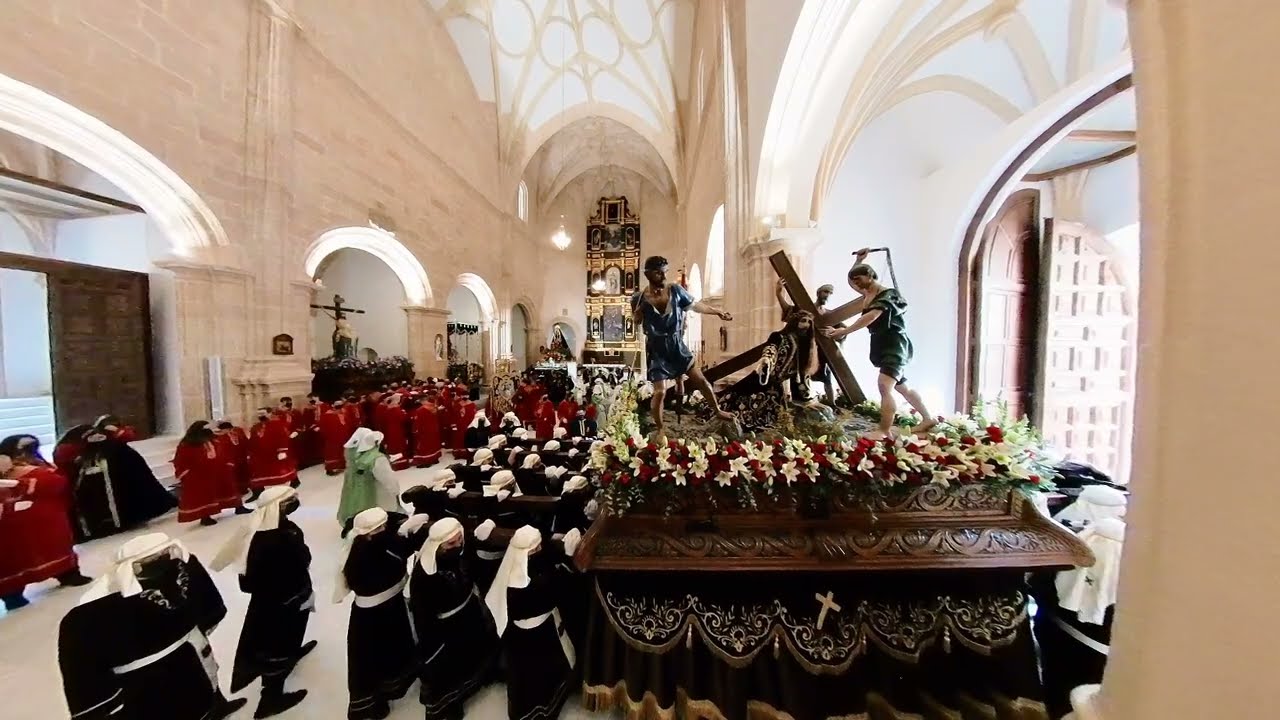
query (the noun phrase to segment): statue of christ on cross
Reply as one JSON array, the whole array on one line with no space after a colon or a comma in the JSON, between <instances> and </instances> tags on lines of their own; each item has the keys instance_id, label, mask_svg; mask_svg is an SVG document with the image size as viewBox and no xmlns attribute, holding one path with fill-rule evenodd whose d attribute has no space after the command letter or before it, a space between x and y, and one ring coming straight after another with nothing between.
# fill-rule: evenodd
<instances>
[{"instance_id":1,"label":"statue of christ on cross","mask_svg":"<svg viewBox=\"0 0 1280 720\"><path fill-rule=\"evenodd\" d=\"M343 306L344 299L339 295L335 293L333 305L329 306L312 304L310 308L322 310L335 321L335 327L331 339L333 351L333 357L337 359L355 358L358 347L358 335L354 328L346 318L346 313L363 314L365 311ZM328 314L330 310L334 311L332 315Z\"/></svg>"}]
</instances>

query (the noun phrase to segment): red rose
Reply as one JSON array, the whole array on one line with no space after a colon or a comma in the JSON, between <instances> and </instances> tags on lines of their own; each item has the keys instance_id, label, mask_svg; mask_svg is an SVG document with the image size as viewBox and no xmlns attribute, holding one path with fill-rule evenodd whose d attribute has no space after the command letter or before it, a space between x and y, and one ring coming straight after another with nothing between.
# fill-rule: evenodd
<instances>
[{"instance_id":1,"label":"red rose","mask_svg":"<svg viewBox=\"0 0 1280 720\"><path fill-rule=\"evenodd\" d=\"M987 435L990 440L995 443L999 443L1003 442L1004 438L1003 430L999 427L995 425L990 425L986 430Z\"/></svg>"},{"instance_id":2,"label":"red rose","mask_svg":"<svg viewBox=\"0 0 1280 720\"><path fill-rule=\"evenodd\" d=\"M977 444L977 440L970 436L965 436L960 441L962 445L967 447L971 447Z\"/></svg>"},{"instance_id":3,"label":"red rose","mask_svg":"<svg viewBox=\"0 0 1280 720\"><path fill-rule=\"evenodd\" d=\"M1041 478L1037 475L1031 475L1028 480L1033 484L1038 484L1041 482Z\"/></svg>"},{"instance_id":4,"label":"red rose","mask_svg":"<svg viewBox=\"0 0 1280 720\"><path fill-rule=\"evenodd\" d=\"M601 484L607 486L612 482L613 478L613 474L610 472L605 472L601 477Z\"/></svg>"},{"instance_id":5,"label":"red rose","mask_svg":"<svg viewBox=\"0 0 1280 720\"><path fill-rule=\"evenodd\" d=\"M627 475L623 475L618 478L621 485L629 485L631 477Z\"/></svg>"},{"instance_id":6,"label":"red rose","mask_svg":"<svg viewBox=\"0 0 1280 720\"><path fill-rule=\"evenodd\" d=\"M950 440L946 436L941 436L937 438L936 443L939 447L946 447L950 444Z\"/></svg>"}]
</instances>

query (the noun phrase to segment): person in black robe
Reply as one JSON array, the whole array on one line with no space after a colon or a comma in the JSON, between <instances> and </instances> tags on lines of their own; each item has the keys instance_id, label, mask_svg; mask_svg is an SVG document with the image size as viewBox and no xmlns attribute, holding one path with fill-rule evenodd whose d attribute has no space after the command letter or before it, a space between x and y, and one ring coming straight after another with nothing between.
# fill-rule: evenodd
<instances>
[{"instance_id":1,"label":"person in black robe","mask_svg":"<svg viewBox=\"0 0 1280 720\"><path fill-rule=\"evenodd\" d=\"M354 594L347 635L349 705L347 713L348 720L381 720L390 714L390 703L403 697L415 679L417 672L417 651L403 592L408 582L407 560L421 545L423 539L418 532L429 519L423 514L410 518L374 507L357 514L338 564L334 601L341 602L349 592Z\"/></svg>"},{"instance_id":2,"label":"person in black robe","mask_svg":"<svg viewBox=\"0 0 1280 720\"><path fill-rule=\"evenodd\" d=\"M544 550L541 532L530 526L524 526L512 536L497 576L486 595L486 603L493 615L497 632L502 639L505 662L509 720L543 720L558 717L574 681L576 661L575 650L562 621L556 600L554 559Z\"/></svg>"},{"instance_id":3,"label":"person in black robe","mask_svg":"<svg viewBox=\"0 0 1280 720\"><path fill-rule=\"evenodd\" d=\"M203 565L180 544L161 533L141 535L118 549L113 567L90 587L82 602L65 615L59 628L58 657L67 705L74 720L221 720L245 705L246 699L228 700L219 689L216 662L207 637L226 615L225 604Z\"/></svg>"},{"instance_id":4,"label":"person in black robe","mask_svg":"<svg viewBox=\"0 0 1280 720\"><path fill-rule=\"evenodd\" d=\"M1103 518L1077 534L1095 555L1093 566L1056 573L1034 573L1031 579L1032 592L1037 601L1034 631L1040 650L1046 703L1052 717L1060 717L1071 711L1070 692L1079 685L1101 683L1109 651L1125 525L1119 518Z\"/></svg>"},{"instance_id":5,"label":"person in black robe","mask_svg":"<svg viewBox=\"0 0 1280 720\"><path fill-rule=\"evenodd\" d=\"M427 720L462 720L464 702L484 685L493 673L500 645L490 614L469 574L468 562L464 552L465 529L457 519L447 518L436 522L431 526L426 543L413 566L409 588L409 602L419 640L422 682L420 696Z\"/></svg>"},{"instance_id":6,"label":"person in black robe","mask_svg":"<svg viewBox=\"0 0 1280 720\"><path fill-rule=\"evenodd\" d=\"M296 489L286 486L275 486L264 491L257 502L257 508L244 532L233 536L213 561L213 569L220 570L232 564L237 568L241 590L251 595L235 656L230 688L237 693L258 678L262 677L262 694L254 717L261 719L282 713L300 703L308 695L306 690L284 692L285 681L300 660L316 646L316 640L303 644L309 618L316 605L309 568L312 557L301 529L286 517L300 507Z\"/></svg>"},{"instance_id":7,"label":"person in black robe","mask_svg":"<svg viewBox=\"0 0 1280 720\"><path fill-rule=\"evenodd\" d=\"M478 409L464 433L464 444L467 449L474 449L487 447L490 439L490 423L484 411Z\"/></svg>"},{"instance_id":8,"label":"person in black robe","mask_svg":"<svg viewBox=\"0 0 1280 720\"><path fill-rule=\"evenodd\" d=\"M75 531L79 542L110 535L138 526L166 513L177 506L177 501L158 481L143 457L126 443L113 438L103 431L93 428L85 436L85 447L76 464L76 473L72 483Z\"/></svg>"},{"instance_id":9,"label":"person in black robe","mask_svg":"<svg viewBox=\"0 0 1280 720\"><path fill-rule=\"evenodd\" d=\"M568 429L569 436L575 438L593 438L597 437L598 429L597 422L586 417L585 409L579 409L570 423Z\"/></svg>"}]
</instances>

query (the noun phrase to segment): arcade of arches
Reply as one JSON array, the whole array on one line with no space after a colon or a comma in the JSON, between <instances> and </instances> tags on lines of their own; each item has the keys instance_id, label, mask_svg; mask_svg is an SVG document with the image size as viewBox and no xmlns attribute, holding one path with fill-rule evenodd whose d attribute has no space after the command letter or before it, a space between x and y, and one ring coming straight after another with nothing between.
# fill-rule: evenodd
<instances>
[{"instance_id":1,"label":"arcade of arches","mask_svg":"<svg viewBox=\"0 0 1280 720\"><path fill-rule=\"evenodd\" d=\"M846 276L857 248L889 248L871 261L910 301L911 386L944 415L991 403L1028 416L1054 446L1133 489L1119 599L1105 682L1074 699L1077 719L1260 718L1280 649L1270 610L1280 583L1270 512L1280 501L1264 438L1280 393L1269 359L1280 351L1280 330L1250 318L1273 305L1270 275L1280 256L1268 240L1280 105L1267 98L1280 6L1259 0L1224 3L1144 0L614 0L493 0L488 3L388 0L369 8L299 0L117 0L111 3L5 0L0 24L0 435L31 431L49 444L58 433L103 411L125 412L167 448L193 419L250 420L255 408L310 391L314 361L336 354L335 296L358 340L357 360L403 355L423 377L474 366L488 380L499 366L530 367L557 327L577 354L595 339L585 229L601 198L626 197L643 230L640 256L663 255L694 297L734 313L732 322L701 315L685 329L700 365L712 365L760 343L779 323L770 255L785 251L809 291L830 283L836 305L854 298ZM0 659L18 666L17 637L49 649L17 614L0 617ZM866 332L852 334L841 347L863 388L875 387ZM55 665L23 662L23 686L54 683ZM57 691L49 705L19 706L19 719L62 716Z\"/></svg>"}]
</instances>

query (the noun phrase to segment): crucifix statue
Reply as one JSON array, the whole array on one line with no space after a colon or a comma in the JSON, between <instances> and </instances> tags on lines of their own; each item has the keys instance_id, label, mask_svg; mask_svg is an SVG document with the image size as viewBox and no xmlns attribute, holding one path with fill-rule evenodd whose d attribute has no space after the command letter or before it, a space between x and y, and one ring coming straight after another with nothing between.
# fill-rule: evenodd
<instances>
[{"instance_id":1,"label":"crucifix statue","mask_svg":"<svg viewBox=\"0 0 1280 720\"><path fill-rule=\"evenodd\" d=\"M809 313L815 320L818 328L830 327L848 318L852 313L840 314L845 305L825 313L819 311L784 252L779 251L768 258L778 276L784 281L784 286L794 306L799 310ZM816 345L844 394L854 403L862 402L865 398L836 341L819 332L815 334ZM734 373L752 366L759 361L767 343L762 343L705 371L706 380L714 383Z\"/></svg>"},{"instance_id":2,"label":"crucifix statue","mask_svg":"<svg viewBox=\"0 0 1280 720\"><path fill-rule=\"evenodd\" d=\"M332 335L333 357L338 359L355 358L358 344L358 336L354 329L346 318L346 313L364 314L365 311L342 305L344 299L339 295L335 293L333 305L329 306L311 304L310 308L322 310L335 321L335 328Z\"/></svg>"}]
</instances>

